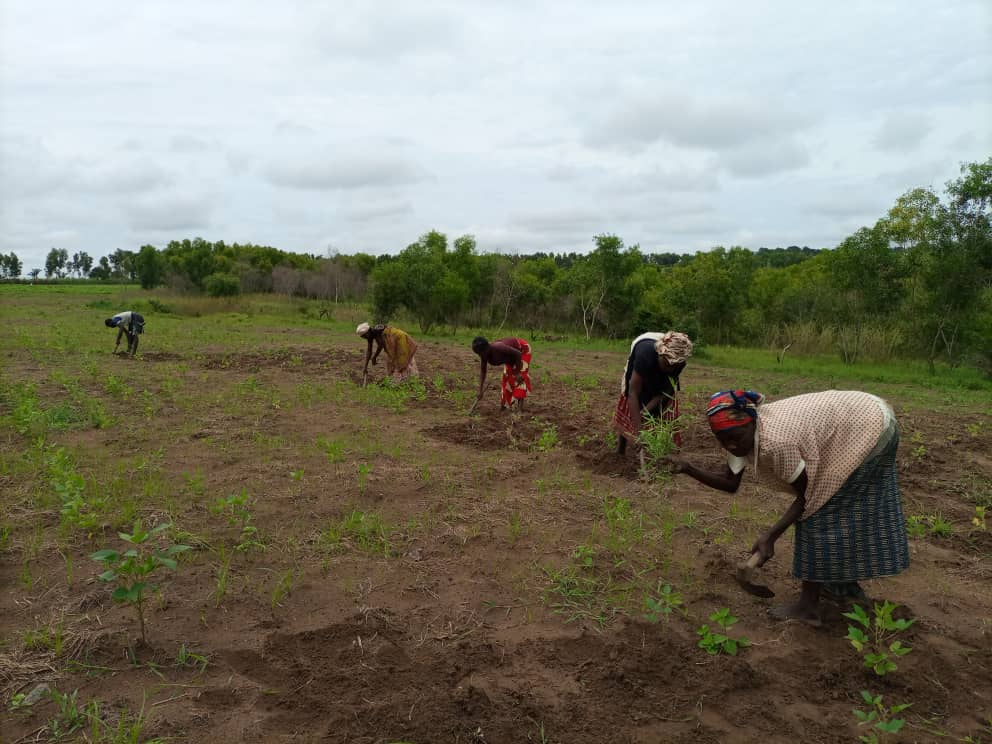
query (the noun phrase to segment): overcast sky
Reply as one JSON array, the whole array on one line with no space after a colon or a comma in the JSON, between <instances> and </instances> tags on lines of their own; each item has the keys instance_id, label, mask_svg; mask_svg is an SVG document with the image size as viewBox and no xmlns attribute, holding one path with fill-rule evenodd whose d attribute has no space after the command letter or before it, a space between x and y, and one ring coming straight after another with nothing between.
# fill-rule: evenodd
<instances>
[{"instance_id":1,"label":"overcast sky","mask_svg":"<svg viewBox=\"0 0 992 744\"><path fill-rule=\"evenodd\" d=\"M648 251L690 252L718 245L832 247L857 228L874 222L908 188L931 185L941 191L962 163L992 156L992 1L804 2L717 0L690 2L355 2L254 2L0 0L0 252L16 251L29 271L54 247L96 255L189 237L267 244L291 251L396 252L428 230L475 234L482 251L589 250L593 234L610 231Z\"/></svg>"}]
</instances>

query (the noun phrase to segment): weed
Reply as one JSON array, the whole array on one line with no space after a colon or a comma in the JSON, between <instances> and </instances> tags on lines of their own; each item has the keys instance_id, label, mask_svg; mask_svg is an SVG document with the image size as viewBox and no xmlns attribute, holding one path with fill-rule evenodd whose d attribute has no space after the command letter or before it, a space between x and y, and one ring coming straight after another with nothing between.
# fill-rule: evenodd
<instances>
[{"instance_id":1,"label":"weed","mask_svg":"<svg viewBox=\"0 0 992 744\"><path fill-rule=\"evenodd\" d=\"M596 554L594 549L588 546L580 545L572 552L572 558L578 562L583 568L592 568Z\"/></svg>"},{"instance_id":2,"label":"weed","mask_svg":"<svg viewBox=\"0 0 992 744\"><path fill-rule=\"evenodd\" d=\"M868 705L867 709L853 709L853 713L859 720L858 726L872 726L879 731L860 736L858 740L866 744L879 744L887 739L889 735L896 735L905 724L905 720L894 717L913 704L906 704L895 705L890 708L884 706L881 695L873 696L868 690L861 690L862 700Z\"/></svg>"},{"instance_id":3,"label":"weed","mask_svg":"<svg viewBox=\"0 0 992 744\"><path fill-rule=\"evenodd\" d=\"M696 526L698 519L698 512L692 511L687 511L684 515L683 513L682 522L683 526L691 529Z\"/></svg>"},{"instance_id":4,"label":"weed","mask_svg":"<svg viewBox=\"0 0 992 744\"><path fill-rule=\"evenodd\" d=\"M953 532L953 525L940 514L937 514L930 517L930 525L929 527L930 535L934 537L949 537Z\"/></svg>"},{"instance_id":5,"label":"weed","mask_svg":"<svg viewBox=\"0 0 992 744\"><path fill-rule=\"evenodd\" d=\"M205 493L205 478L202 469L198 468L192 473L183 473L183 477L185 482L187 492L192 496L196 498L202 497Z\"/></svg>"},{"instance_id":6,"label":"weed","mask_svg":"<svg viewBox=\"0 0 992 744\"><path fill-rule=\"evenodd\" d=\"M87 721L86 708L79 706L77 700L78 690L74 690L71 694L61 693L53 687L50 693L56 705L56 716L48 722L47 729L51 739L60 739L68 736L83 727Z\"/></svg>"},{"instance_id":7,"label":"weed","mask_svg":"<svg viewBox=\"0 0 992 744\"><path fill-rule=\"evenodd\" d=\"M196 653L186 647L185 643L182 643L177 653L176 667L199 667L199 671L203 672L208 664L208 658L201 654Z\"/></svg>"},{"instance_id":8,"label":"weed","mask_svg":"<svg viewBox=\"0 0 992 744\"><path fill-rule=\"evenodd\" d=\"M439 394L443 394L445 390L445 379L442 374L438 373L432 379L432 385L435 391L439 393Z\"/></svg>"},{"instance_id":9,"label":"weed","mask_svg":"<svg viewBox=\"0 0 992 744\"><path fill-rule=\"evenodd\" d=\"M911 456L918 461L923 459L927 454L927 450L925 446L921 444L915 447L911 451Z\"/></svg>"},{"instance_id":10,"label":"weed","mask_svg":"<svg viewBox=\"0 0 992 744\"><path fill-rule=\"evenodd\" d=\"M251 499L246 490L243 488L238 494L232 494L225 498L219 498L210 509L215 514L226 513L229 525L240 527L239 542L234 548L240 552L246 552L254 549L265 550L266 546L260 539L259 532L253 523L253 518L250 511Z\"/></svg>"},{"instance_id":11,"label":"weed","mask_svg":"<svg viewBox=\"0 0 992 744\"><path fill-rule=\"evenodd\" d=\"M536 451L545 452L552 450L559 442L557 428L554 424L549 424L543 430L535 445Z\"/></svg>"},{"instance_id":12,"label":"weed","mask_svg":"<svg viewBox=\"0 0 992 744\"><path fill-rule=\"evenodd\" d=\"M673 611L682 607L684 603L681 594L673 590L670 584L663 584L659 581L655 592L658 596L645 595L644 600L645 619L652 623L657 623L662 616L669 616Z\"/></svg>"},{"instance_id":13,"label":"weed","mask_svg":"<svg viewBox=\"0 0 992 744\"><path fill-rule=\"evenodd\" d=\"M40 629L27 631L24 635L23 641L25 649L35 651L43 650L52 652L56 658L61 656L65 644L64 622L61 617L55 627L44 627Z\"/></svg>"},{"instance_id":14,"label":"weed","mask_svg":"<svg viewBox=\"0 0 992 744\"><path fill-rule=\"evenodd\" d=\"M271 596L271 605L272 609L281 605L282 601L291 593L295 577L295 573L293 569L289 569L281 576L273 590Z\"/></svg>"},{"instance_id":15,"label":"weed","mask_svg":"<svg viewBox=\"0 0 992 744\"><path fill-rule=\"evenodd\" d=\"M417 472L417 476L420 481L425 484L429 482L431 476L431 472L429 467L426 464L418 466Z\"/></svg>"},{"instance_id":16,"label":"weed","mask_svg":"<svg viewBox=\"0 0 992 744\"><path fill-rule=\"evenodd\" d=\"M674 439L675 435L683 428L680 418L670 419L646 417L638 438L649 463L655 465L659 463L662 459L676 450L677 446Z\"/></svg>"},{"instance_id":17,"label":"weed","mask_svg":"<svg viewBox=\"0 0 992 744\"><path fill-rule=\"evenodd\" d=\"M304 474L304 469L300 468L299 470L290 471L289 475L293 480L297 482L301 482L303 478Z\"/></svg>"},{"instance_id":18,"label":"weed","mask_svg":"<svg viewBox=\"0 0 992 744\"><path fill-rule=\"evenodd\" d=\"M543 591L542 597L555 613L565 616L568 623L581 619L591 620L602 628L609 624L622 610L630 590L628 586L615 584L610 576L600 577L585 569L569 566L560 570L548 568L543 569L551 582Z\"/></svg>"},{"instance_id":19,"label":"weed","mask_svg":"<svg viewBox=\"0 0 992 744\"><path fill-rule=\"evenodd\" d=\"M358 472L357 477L359 492L364 493L367 487L369 476L373 467L366 463L359 463L357 467Z\"/></svg>"},{"instance_id":20,"label":"weed","mask_svg":"<svg viewBox=\"0 0 992 744\"><path fill-rule=\"evenodd\" d=\"M224 546L220 546L218 550L219 561L216 574L214 596L215 602L215 606L219 606L226 594L230 575L230 571L231 557Z\"/></svg>"},{"instance_id":21,"label":"weed","mask_svg":"<svg viewBox=\"0 0 992 744\"><path fill-rule=\"evenodd\" d=\"M92 559L110 567L98 577L103 582L115 582L117 585L111 596L115 602L133 604L139 619L142 643L146 643L144 612L145 591L156 589L147 584L147 577L161 567L175 569L177 564L174 556L189 549L189 546L173 544L168 546L163 550L146 550L144 546L149 539L169 528L170 524L161 524L148 531L143 530L140 520L135 522L132 533L118 533L121 539L134 546L123 553L109 549L100 550L90 555Z\"/></svg>"},{"instance_id":22,"label":"weed","mask_svg":"<svg viewBox=\"0 0 992 744\"><path fill-rule=\"evenodd\" d=\"M521 515L519 511L513 511L508 518L508 528L511 545L515 544L522 534L523 528Z\"/></svg>"},{"instance_id":23,"label":"weed","mask_svg":"<svg viewBox=\"0 0 992 744\"><path fill-rule=\"evenodd\" d=\"M343 461L345 449L343 441L330 439L322 436L317 438L316 443L319 449L324 452L329 463L335 463Z\"/></svg>"},{"instance_id":24,"label":"weed","mask_svg":"<svg viewBox=\"0 0 992 744\"><path fill-rule=\"evenodd\" d=\"M728 635L733 625L737 623L738 619L730 613L729 608L722 608L709 616L710 621L715 622L722 632L716 632L704 623L696 632L701 637L697 645L712 655L717 655L722 652L735 657L739 649L746 648L752 644L746 637L732 638Z\"/></svg>"},{"instance_id":25,"label":"weed","mask_svg":"<svg viewBox=\"0 0 992 744\"><path fill-rule=\"evenodd\" d=\"M335 524L330 526L321 534L320 543L330 550L339 550L346 541L359 550L372 554L380 554L387 558L393 551L389 537L389 531L379 515L373 512L363 512L359 510L354 510Z\"/></svg>"},{"instance_id":26,"label":"weed","mask_svg":"<svg viewBox=\"0 0 992 744\"><path fill-rule=\"evenodd\" d=\"M908 536L914 538L922 538L926 536L927 531L927 527L924 516L920 515L912 515L907 518L907 523L906 527Z\"/></svg>"},{"instance_id":27,"label":"weed","mask_svg":"<svg viewBox=\"0 0 992 744\"><path fill-rule=\"evenodd\" d=\"M863 666L874 671L876 675L881 676L898 669L893 659L908 654L912 649L898 640L892 640L896 635L906 630L914 623L916 619L894 619L893 612L899 606L886 601L884 604L874 604L874 617L870 617L860 605L854 605L851 612L845 613L843 616L858 623L861 627L849 624L847 638L858 653L863 654Z\"/></svg>"},{"instance_id":28,"label":"weed","mask_svg":"<svg viewBox=\"0 0 992 744\"><path fill-rule=\"evenodd\" d=\"M85 498L86 480L75 470L75 463L70 455L62 448L58 448L48 459L47 464L49 480L61 503L60 513L63 524L87 531L95 529L100 523L99 511L104 507L106 499L98 497Z\"/></svg>"},{"instance_id":29,"label":"weed","mask_svg":"<svg viewBox=\"0 0 992 744\"><path fill-rule=\"evenodd\" d=\"M635 512L629 500L619 497L604 501L603 512L606 519L609 532L604 544L616 555L624 555L632 547L641 541L644 533L643 522L643 517L639 512Z\"/></svg>"},{"instance_id":30,"label":"weed","mask_svg":"<svg viewBox=\"0 0 992 744\"><path fill-rule=\"evenodd\" d=\"M984 506L976 505L975 510L975 515L970 522L979 530L986 531L987 527L986 522L986 514L987 508Z\"/></svg>"}]
</instances>

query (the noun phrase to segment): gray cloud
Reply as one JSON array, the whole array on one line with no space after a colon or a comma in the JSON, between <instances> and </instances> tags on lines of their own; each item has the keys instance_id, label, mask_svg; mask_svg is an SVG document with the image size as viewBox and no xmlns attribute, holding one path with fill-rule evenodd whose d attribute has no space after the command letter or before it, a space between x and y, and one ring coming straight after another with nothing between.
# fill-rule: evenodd
<instances>
[{"instance_id":1,"label":"gray cloud","mask_svg":"<svg viewBox=\"0 0 992 744\"><path fill-rule=\"evenodd\" d=\"M361 154L342 151L341 152L301 153L270 163L264 168L264 175L273 185L289 188L309 190L340 190L413 184L428 178L429 174L419 166L400 157L372 152Z\"/></svg>"},{"instance_id":2,"label":"gray cloud","mask_svg":"<svg viewBox=\"0 0 992 744\"><path fill-rule=\"evenodd\" d=\"M590 128L584 140L590 145L596 147L642 148L661 140L673 145L717 151L741 146L757 141L766 141L795 134L811 124L810 117L786 109L769 101L744 96L706 97L682 93L645 93L625 98L601 123Z\"/></svg>"},{"instance_id":3,"label":"gray cloud","mask_svg":"<svg viewBox=\"0 0 992 744\"><path fill-rule=\"evenodd\" d=\"M125 206L124 215L128 225L135 232L147 232L190 231L209 228L214 206L208 198L182 193L174 193L166 195L132 201Z\"/></svg>"},{"instance_id":4,"label":"gray cloud","mask_svg":"<svg viewBox=\"0 0 992 744\"><path fill-rule=\"evenodd\" d=\"M873 140L874 145L878 150L905 153L915 151L934 127L930 115L919 112L895 111L887 113Z\"/></svg>"}]
</instances>

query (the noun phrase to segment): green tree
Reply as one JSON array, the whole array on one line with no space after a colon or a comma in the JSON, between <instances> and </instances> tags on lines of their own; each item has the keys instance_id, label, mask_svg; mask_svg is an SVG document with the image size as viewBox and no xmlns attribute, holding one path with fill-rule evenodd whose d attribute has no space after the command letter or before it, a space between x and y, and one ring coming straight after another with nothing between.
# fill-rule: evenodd
<instances>
[{"instance_id":1,"label":"green tree","mask_svg":"<svg viewBox=\"0 0 992 744\"><path fill-rule=\"evenodd\" d=\"M50 278L54 275L58 278L64 277L66 272L69 256L66 249L57 249L53 247L49 252L46 258L45 267L45 275Z\"/></svg>"},{"instance_id":2,"label":"green tree","mask_svg":"<svg viewBox=\"0 0 992 744\"><path fill-rule=\"evenodd\" d=\"M143 289L151 289L161 284L164 276L164 263L157 249L151 245L143 245L134 260L137 276Z\"/></svg>"}]
</instances>

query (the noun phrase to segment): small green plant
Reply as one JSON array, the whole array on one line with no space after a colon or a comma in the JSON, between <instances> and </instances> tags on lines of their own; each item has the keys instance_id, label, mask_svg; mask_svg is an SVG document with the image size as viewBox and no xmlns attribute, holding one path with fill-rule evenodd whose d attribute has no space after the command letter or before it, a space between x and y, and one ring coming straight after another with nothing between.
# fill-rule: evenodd
<instances>
[{"instance_id":1,"label":"small green plant","mask_svg":"<svg viewBox=\"0 0 992 744\"><path fill-rule=\"evenodd\" d=\"M508 518L508 528L511 545L516 543L516 542L521 536L523 532L522 518L519 511L513 511Z\"/></svg>"},{"instance_id":2,"label":"small green plant","mask_svg":"<svg viewBox=\"0 0 992 744\"><path fill-rule=\"evenodd\" d=\"M910 454L913 458L917 460L921 460L927 456L927 450L925 445L920 444L912 449Z\"/></svg>"},{"instance_id":3,"label":"small green plant","mask_svg":"<svg viewBox=\"0 0 992 744\"><path fill-rule=\"evenodd\" d=\"M907 518L907 523L906 527L908 536L914 538L922 538L926 536L927 532L927 526L924 515L912 515Z\"/></svg>"},{"instance_id":4,"label":"small green plant","mask_svg":"<svg viewBox=\"0 0 992 744\"><path fill-rule=\"evenodd\" d=\"M664 616L669 616L673 611L682 607L684 603L681 594L672 589L671 584L662 584L660 580L655 591L656 597L646 593L644 600L645 619L652 623L656 623Z\"/></svg>"},{"instance_id":5,"label":"small green plant","mask_svg":"<svg viewBox=\"0 0 992 744\"><path fill-rule=\"evenodd\" d=\"M596 555L595 550L591 547L583 545L579 545L572 553L572 558L584 568L592 568L594 563L595 555Z\"/></svg>"},{"instance_id":6,"label":"small green plant","mask_svg":"<svg viewBox=\"0 0 992 744\"><path fill-rule=\"evenodd\" d=\"M26 631L23 638L25 650L41 650L50 651L57 657L61 656L65 642L64 622L62 618L52 627L43 627L39 629Z\"/></svg>"},{"instance_id":7,"label":"small green plant","mask_svg":"<svg viewBox=\"0 0 992 744\"><path fill-rule=\"evenodd\" d=\"M322 436L317 438L316 443L319 448L323 451L329 463L337 463L344 460L345 447L342 441L331 439Z\"/></svg>"},{"instance_id":8,"label":"small green plant","mask_svg":"<svg viewBox=\"0 0 992 744\"><path fill-rule=\"evenodd\" d=\"M947 520L940 514L935 514L929 518L929 531L931 536L940 538L949 537L953 532L953 526L951 522Z\"/></svg>"},{"instance_id":9,"label":"small green plant","mask_svg":"<svg viewBox=\"0 0 992 744\"><path fill-rule=\"evenodd\" d=\"M986 518L987 507L979 505L975 507L975 516L972 518L971 522L979 531L987 531Z\"/></svg>"},{"instance_id":10,"label":"small green plant","mask_svg":"<svg viewBox=\"0 0 992 744\"><path fill-rule=\"evenodd\" d=\"M844 617L854 621L859 625L849 625L846 638L858 653L862 654L864 667L872 670L877 676L883 676L897 669L897 665L893 660L909 653L912 649L893 638L915 624L915 619L895 619L892 614L899 606L886 601L882 604L875 603L873 618L859 605L854 605L851 612L844 613Z\"/></svg>"},{"instance_id":11,"label":"small green plant","mask_svg":"<svg viewBox=\"0 0 992 744\"><path fill-rule=\"evenodd\" d=\"M881 695L873 696L867 689L860 692L863 702L869 707L865 709L853 709L853 713L859 719L858 727L871 726L880 733L873 731L858 738L864 744L880 744L887 739L890 735L894 736L901 730L905 723L905 719L895 717L900 713L911 706L911 703L895 705L888 709L883 703Z\"/></svg>"},{"instance_id":12,"label":"small green plant","mask_svg":"<svg viewBox=\"0 0 992 744\"><path fill-rule=\"evenodd\" d=\"M535 444L536 451L545 452L549 451L555 448L559 442L557 427L553 424L548 424L543 430Z\"/></svg>"},{"instance_id":13,"label":"small green plant","mask_svg":"<svg viewBox=\"0 0 992 744\"><path fill-rule=\"evenodd\" d=\"M292 568L283 573L273 590L271 596L271 605L272 609L281 605L282 601L291 594L295 577L295 572Z\"/></svg>"},{"instance_id":14,"label":"small green plant","mask_svg":"<svg viewBox=\"0 0 992 744\"><path fill-rule=\"evenodd\" d=\"M264 551L266 547L260 538L258 529L253 523L253 518L250 511L251 499L246 489L242 488L238 494L232 494L225 498L218 498L210 509L214 514L226 514L229 525L240 528L239 541L235 548L238 552L246 552L256 549Z\"/></svg>"},{"instance_id":15,"label":"small green plant","mask_svg":"<svg viewBox=\"0 0 992 744\"><path fill-rule=\"evenodd\" d=\"M81 707L77 703L78 690L74 690L71 694L63 693L54 688L50 692L52 699L56 705L56 715L47 724L48 733L52 739L61 739L67 737L84 726L87 720L85 705Z\"/></svg>"},{"instance_id":16,"label":"small green plant","mask_svg":"<svg viewBox=\"0 0 992 744\"><path fill-rule=\"evenodd\" d=\"M710 621L716 623L719 627L719 631L715 631L708 625L704 624L696 632L701 637L697 645L711 655L723 653L733 656L737 655L739 649L746 648L752 644L746 637L732 638L728 635L733 626L739 619L732 615L729 608L722 608L709 616Z\"/></svg>"},{"instance_id":17,"label":"small green plant","mask_svg":"<svg viewBox=\"0 0 992 744\"><path fill-rule=\"evenodd\" d=\"M321 534L319 543L329 550L341 550L346 543L366 553L390 556L393 551L389 536L390 530L376 513L353 510L337 523L330 526Z\"/></svg>"},{"instance_id":18,"label":"small green plant","mask_svg":"<svg viewBox=\"0 0 992 744\"><path fill-rule=\"evenodd\" d=\"M304 474L304 468L297 469L299 470L290 471L290 476L293 480L297 482L301 482L303 478Z\"/></svg>"},{"instance_id":19,"label":"small green plant","mask_svg":"<svg viewBox=\"0 0 992 744\"><path fill-rule=\"evenodd\" d=\"M176 667L199 667L200 672L204 671L208 664L208 658L201 654L196 653L186 647L184 642L178 650L176 662Z\"/></svg>"},{"instance_id":20,"label":"small green plant","mask_svg":"<svg viewBox=\"0 0 992 744\"><path fill-rule=\"evenodd\" d=\"M225 596L227 591L230 574L231 556L223 545L218 548L219 562L217 566L215 581L215 588L214 592L215 606L219 606Z\"/></svg>"},{"instance_id":21,"label":"small green plant","mask_svg":"<svg viewBox=\"0 0 992 744\"><path fill-rule=\"evenodd\" d=\"M90 555L92 559L108 566L107 570L98 576L101 581L117 584L111 597L115 602L131 604L135 609L139 619L142 643L146 643L144 612L144 603L146 599L146 591L156 591L147 582L150 575L162 567L175 569L177 564L174 556L189 549L189 546L175 544L167 546L164 550L151 549L145 544L152 538L170 527L166 522L148 531L144 530L139 519L130 533L118 533L121 539L133 546L123 553L110 549L100 550Z\"/></svg>"},{"instance_id":22,"label":"small green plant","mask_svg":"<svg viewBox=\"0 0 992 744\"><path fill-rule=\"evenodd\" d=\"M439 373L434 375L432 379L432 385L435 391L442 394L445 390L445 379L443 375Z\"/></svg>"},{"instance_id":23,"label":"small green plant","mask_svg":"<svg viewBox=\"0 0 992 744\"><path fill-rule=\"evenodd\" d=\"M359 463L357 467L358 475L358 486L360 493L365 493L368 483L369 476L373 467L366 463Z\"/></svg>"}]
</instances>

